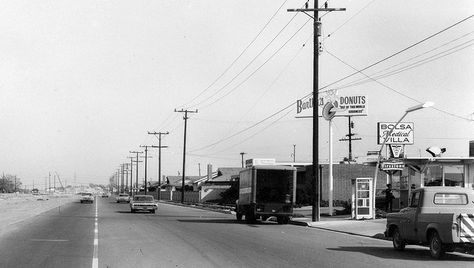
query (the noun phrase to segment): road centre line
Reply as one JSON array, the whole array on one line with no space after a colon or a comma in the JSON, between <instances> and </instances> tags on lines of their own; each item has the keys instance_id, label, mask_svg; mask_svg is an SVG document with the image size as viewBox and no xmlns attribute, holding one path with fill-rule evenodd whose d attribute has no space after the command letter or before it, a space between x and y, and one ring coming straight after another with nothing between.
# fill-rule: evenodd
<instances>
[{"instance_id":1,"label":"road centre line","mask_svg":"<svg viewBox=\"0 0 474 268\"><path fill-rule=\"evenodd\" d=\"M94 246L92 262L92 268L98 268L98 200L96 199L95 205L96 203L95 210L95 214L94 233Z\"/></svg>"}]
</instances>

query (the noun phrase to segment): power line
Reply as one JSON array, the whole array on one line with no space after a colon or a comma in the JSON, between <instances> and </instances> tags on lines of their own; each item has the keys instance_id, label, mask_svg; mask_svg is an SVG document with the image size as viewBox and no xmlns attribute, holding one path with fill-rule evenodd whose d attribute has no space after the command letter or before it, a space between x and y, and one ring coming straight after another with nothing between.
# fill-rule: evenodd
<instances>
[{"instance_id":1,"label":"power line","mask_svg":"<svg viewBox=\"0 0 474 268\"><path fill-rule=\"evenodd\" d=\"M195 105L191 106L192 107L200 106L204 108L213 104L222 98L222 97L211 103L206 105L201 105L204 103L221 92L246 70L277 38L286 28L294 19L297 15L296 13L290 20L277 34L252 60L238 73L227 83L216 91L213 95L199 102ZM245 81L256 72L255 70L252 74L245 79ZM262 64L257 70L261 68L261 67L266 64ZM231 90L231 91L236 90L234 89L241 85L239 84L238 86ZM274 53L270 58L271 59L276 53ZM277 51L281 50L281 46ZM268 62L269 59L268 60L264 63ZM286 44L288 41L284 43ZM224 95L225 96L228 94Z\"/></svg>"},{"instance_id":2,"label":"power line","mask_svg":"<svg viewBox=\"0 0 474 268\"><path fill-rule=\"evenodd\" d=\"M360 73L382 86L398 94L414 101L418 103L423 103L423 101L418 100L403 93L369 76L362 72L363 71L357 71ZM468 121L474 121L474 120L451 113L440 109L435 107L430 107L433 109L451 116ZM327 53L335 58L344 64L355 70L357 70L356 68L349 64L330 52L326 50Z\"/></svg>"},{"instance_id":3,"label":"power line","mask_svg":"<svg viewBox=\"0 0 474 268\"><path fill-rule=\"evenodd\" d=\"M250 47L257 39L267 27L281 9L285 4L288 0L285 0L280 6L274 13L264 26L262 28L252 40L244 49L224 71L208 86L203 90L196 96L193 99L186 103L181 106L183 107L191 103L198 98L208 90L221 78L227 73L242 56Z\"/></svg>"},{"instance_id":4,"label":"power line","mask_svg":"<svg viewBox=\"0 0 474 268\"><path fill-rule=\"evenodd\" d=\"M450 55L456 52L472 46L474 39L471 39L441 52L435 54L428 57L401 67L395 70L391 70L398 66L411 61L422 56L439 49L468 35L474 33L474 32L469 32L471 33L466 34L459 38L457 38L425 52L401 62L369 75L377 79L388 77L397 74L420 66L433 61ZM337 88L345 88L363 84L372 80L365 78L360 78L360 79L353 81L339 87ZM378 76L373 76L378 74Z\"/></svg>"},{"instance_id":5,"label":"power line","mask_svg":"<svg viewBox=\"0 0 474 268\"><path fill-rule=\"evenodd\" d=\"M240 86L246 82L257 72L271 60L277 53L281 51L282 48L286 46L286 44L290 41L296 36L298 32L302 30L310 20L311 19L308 19L288 40L279 48L262 64L255 70L249 75L240 83L232 89L223 95L212 102L208 104L203 106L202 108L206 108L214 104L230 94L240 87Z\"/></svg>"},{"instance_id":6,"label":"power line","mask_svg":"<svg viewBox=\"0 0 474 268\"><path fill-rule=\"evenodd\" d=\"M415 43L398 51L374 63L367 66L360 70L360 72L362 72L385 61L398 55L424 42L450 29L474 17L474 15L471 15L467 17L441 30ZM337 80L319 89L320 90L324 89L338 83L359 73L359 71L357 71L353 73Z\"/></svg>"}]
</instances>

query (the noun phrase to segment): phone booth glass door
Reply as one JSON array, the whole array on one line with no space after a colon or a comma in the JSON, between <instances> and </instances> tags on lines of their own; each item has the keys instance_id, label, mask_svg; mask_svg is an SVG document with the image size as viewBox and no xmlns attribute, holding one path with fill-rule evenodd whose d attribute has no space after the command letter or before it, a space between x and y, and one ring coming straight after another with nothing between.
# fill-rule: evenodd
<instances>
[{"instance_id":1,"label":"phone booth glass door","mask_svg":"<svg viewBox=\"0 0 474 268\"><path fill-rule=\"evenodd\" d=\"M372 218L373 214L372 209L372 178L357 178L355 181L355 185L353 185L353 192L355 199L353 204L354 206L355 219Z\"/></svg>"}]
</instances>

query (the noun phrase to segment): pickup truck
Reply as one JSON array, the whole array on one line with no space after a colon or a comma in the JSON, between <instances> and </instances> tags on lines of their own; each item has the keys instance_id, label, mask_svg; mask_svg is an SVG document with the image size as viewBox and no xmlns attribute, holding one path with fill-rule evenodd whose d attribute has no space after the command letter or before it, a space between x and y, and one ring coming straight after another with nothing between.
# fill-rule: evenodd
<instances>
[{"instance_id":1,"label":"pickup truck","mask_svg":"<svg viewBox=\"0 0 474 268\"><path fill-rule=\"evenodd\" d=\"M130 205L131 213L135 213L137 211L148 211L154 214L158 206L157 205L155 201L153 196L149 195L135 195L131 201L130 200Z\"/></svg>"},{"instance_id":2,"label":"pickup truck","mask_svg":"<svg viewBox=\"0 0 474 268\"><path fill-rule=\"evenodd\" d=\"M458 248L462 248L465 250L472 250L474 247L474 190L466 188L454 187L426 187L417 189L412 192L409 207L403 209L396 213L391 213L387 214L387 220L385 236L393 238L393 245L396 250L403 250L407 244L428 245L430 253L433 258L439 259L447 252L451 252Z\"/></svg>"}]
</instances>

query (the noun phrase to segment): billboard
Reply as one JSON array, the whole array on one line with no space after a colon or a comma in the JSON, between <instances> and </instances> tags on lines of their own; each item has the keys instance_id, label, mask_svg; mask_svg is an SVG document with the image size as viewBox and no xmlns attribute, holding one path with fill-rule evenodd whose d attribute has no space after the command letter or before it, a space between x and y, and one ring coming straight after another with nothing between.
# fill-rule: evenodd
<instances>
[{"instance_id":1,"label":"billboard","mask_svg":"<svg viewBox=\"0 0 474 268\"><path fill-rule=\"evenodd\" d=\"M396 122L377 122L377 129L378 145L383 144L384 140L386 140L385 144L395 144L399 145L414 144L414 122L401 122L397 124Z\"/></svg>"},{"instance_id":2,"label":"billboard","mask_svg":"<svg viewBox=\"0 0 474 268\"><path fill-rule=\"evenodd\" d=\"M326 103L330 102L334 105L335 117L353 116L367 116L367 96L363 95L340 95L328 95L321 97L319 97L317 102L318 108L318 114L321 118L323 108ZM310 98L297 100L296 104L297 112L296 117L312 117L313 106L314 104L314 100L311 96Z\"/></svg>"}]
</instances>

